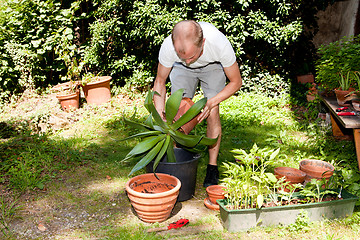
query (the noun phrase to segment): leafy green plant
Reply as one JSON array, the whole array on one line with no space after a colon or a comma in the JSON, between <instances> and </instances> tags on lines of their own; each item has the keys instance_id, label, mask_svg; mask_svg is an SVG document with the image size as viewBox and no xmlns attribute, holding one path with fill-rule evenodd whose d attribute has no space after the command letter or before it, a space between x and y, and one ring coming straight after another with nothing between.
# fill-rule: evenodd
<instances>
[{"instance_id":1,"label":"leafy green plant","mask_svg":"<svg viewBox=\"0 0 360 240\"><path fill-rule=\"evenodd\" d=\"M305 231L305 232L309 230L309 224L310 220L308 216L308 212L304 210L301 210L299 214L297 216L294 224L289 224L286 228L288 231L293 232Z\"/></svg>"},{"instance_id":2,"label":"leafy green plant","mask_svg":"<svg viewBox=\"0 0 360 240\"><path fill-rule=\"evenodd\" d=\"M348 74L350 72L358 71L359 66L360 62L360 57L358 53L360 50L360 36L352 37L345 37L340 40L326 45L322 45L318 50L318 53L320 57L316 64L316 70L317 72L316 79L318 83L327 90L332 90L339 87L339 81L341 82L343 80L339 79L339 73L344 73ZM353 83L354 78L349 78L349 84ZM346 76L342 78L344 78L344 82L346 80Z\"/></svg>"},{"instance_id":3,"label":"leafy green plant","mask_svg":"<svg viewBox=\"0 0 360 240\"><path fill-rule=\"evenodd\" d=\"M271 190L278 181L272 172L266 172L268 166L273 165L279 153L280 148L276 150L260 149L255 143L248 153L242 149L235 149L230 152L235 153L236 163L231 162L223 163L225 177L221 181L222 183L227 189L226 197L230 208L237 209L244 209L256 207L261 208L266 196L271 193Z\"/></svg>"},{"instance_id":4,"label":"leafy green plant","mask_svg":"<svg viewBox=\"0 0 360 240\"><path fill-rule=\"evenodd\" d=\"M204 145L213 145L217 140L217 138L214 139L196 135L186 135L177 130L186 123L198 115L205 105L208 99L203 98L195 103L193 106L176 121L174 123L174 118L178 111L183 95L184 89L179 89L170 96L166 102L165 107L165 122L157 111L154 105L153 100L154 95L157 92L149 91L146 97L144 105L147 110L150 114L144 123L138 123L124 118L124 122L132 126L140 129L144 131L124 139L126 140L139 137L144 139L134 147L126 156L123 161L133 158L140 159L128 175L130 175L143 168L154 159L154 164L153 168L154 172L163 156L166 154L169 162L176 162L175 156L173 148L175 144L187 150L194 152L200 152L204 150L201 146Z\"/></svg>"},{"instance_id":5,"label":"leafy green plant","mask_svg":"<svg viewBox=\"0 0 360 240\"><path fill-rule=\"evenodd\" d=\"M306 197L307 201L310 202L314 201L316 202L320 202L323 200L324 196L329 194L338 195L339 193L333 190L321 187L325 185L327 180L324 178L320 180L318 179L311 179L311 181L305 185L305 186L300 192L301 195L305 197Z\"/></svg>"}]
</instances>

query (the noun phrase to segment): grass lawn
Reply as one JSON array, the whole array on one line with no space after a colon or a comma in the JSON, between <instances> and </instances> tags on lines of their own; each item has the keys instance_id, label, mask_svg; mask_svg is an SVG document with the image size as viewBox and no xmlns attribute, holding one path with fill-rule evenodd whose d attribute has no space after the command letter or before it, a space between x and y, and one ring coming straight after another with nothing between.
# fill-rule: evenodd
<instances>
[{"instance_id":1,"label":"grass lawn","mask_svg":"<svg viewBox=\"0 0 360 240\"><path fill-rule=\"evenodd\" d=\"M207 153L200 159L197 178L197 185L194 198L176 206L170 219L162 223L150 224L140 221L134 213L124 190L128 175L134 165L133 162L119 162L136 143L136 139L124 142L121 139L134 133L122 120L123 113L130 119L136 110L136 117L145 120L146 112L143 106L143 96L136 96L131 99L123 95L114 96L109 103L99 106L89 106L83 101L81 108L73 112L67 113L61 111L54 94L37 95L29 92L20 99L1 107L0 114L1 131L0 140L0 213L0 239L358 239L360 231L360 215L356 207L354 215L344 219L311 223L304 221L288 226L280 226L269 228L257 228L238 233L230 233L223 229L220 220L219 213L206 209L203 203L206 193L202 186L207 162ZM240 94L229 99L221 104L221 114L223 129L223 138L218 163L235 161L231 149L243 149L247 152L255 143L261 148L280 149L279 166L297 167L300 160L307 158L315 158L333 163L344 176L344 187L351 192L360 196L360 176L357 167L355 148L353 141L338 141L331 136L331 128L322 120L311 117L311 112L304 108L291 108L287 98L277 99L251 94ZM188 217L191 224L181 229L158 233L146 233L146 229L164 226L182 217ZM199 133L205 133L207 124L203 123L194 129Z\"/></svg>"}]
</instances>

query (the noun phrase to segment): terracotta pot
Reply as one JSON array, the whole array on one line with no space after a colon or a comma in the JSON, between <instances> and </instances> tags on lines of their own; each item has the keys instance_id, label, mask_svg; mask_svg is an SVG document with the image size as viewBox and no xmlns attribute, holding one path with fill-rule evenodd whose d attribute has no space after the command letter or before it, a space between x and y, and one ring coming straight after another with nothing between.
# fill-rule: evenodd
<instances>
[{"instance_id":1,"label":"terracotta pot","mask_svg":"<svg viewBox=\"0 0 360 240\"><path fill-rule=\"evenodd\" d=\"M350 106L350 104L346 103L344 103L348 100L344 97L348 94L354 90L353 88L346 91L337 89L334 90L337 100L338 105L341 106Z\"/></svg>"},{"instance_id":2,"label":"terracotta pot","mask_svg":"<svg viewBox=\"0 0 360 240\"><path fill-rule=\"evenodd\" d=\"M297 78L298 83L306 84L307 83L313 83L314 81L314 75L312 74L307 74L303 75L298 75Z\"/></svg>"},{"instance_id":3,"label":"terracotta pot","mask_svg":"<svg viewBox=\"0 0 360 240\"><path fill-rule=\"evenodd\" d=\"M224 194L226 193L225 187L218 185L211 185L206 188L206 191L208 195L209 199L212 204L214 204L218 205L219 204L215 201L219 199L223 199L225 198Z\"/></svg>"},{"instance_id":4,"label":"terracotta pot","mask_svg":"<svg viewBox=\"0 0 360 240\"><path fill-rule=\"evenodd\" d=\"M285 180L291 183L295 183L293 184L299 183L303 183L305 179L306 175L306 173L300 170L295 168L285 167L278 167L274 169L274 172L277 177L280 178L285 176Z\"/></svg>"},{"instance_id":5,"label":"terracotta pot","mask_svg":"<svg viewBox=\"0 0 360 240\"><path fill-rule=\"evenodd\" d=\"M100 105L109 101L111 97L110 86L110 80L113 79L109 76L104 76L102 77L95 77L99 80L98 81L94 81L81 86L82 87L87 103L91 105Z\"/></svg>"},{"instance_id":6,"label":"terracotta pot","mask_svg":"<svg viewBox=\"0 0 360 240\"><path fill-rule=\"evenodd\" d=\"M70 109L78 109L79 107L80 94L78 90L74 93L72 93L65 95L58 95L56 96L60 103L63 110L68 112L72 110Z\"/></svg>"},{"instance_id":7,"label":"terracotta pot","mask_svg":"<svg viewBox=\"0 0 360 240\"><path fill-rule=\"evenodd\" d=\"M306 173L305 182L309 182L312 178L319 179L325 178L328 180L333 174L334 170L334 166L327 162L319 160L310 159L306 159L301 161L299 165L301 170Z\"/></svg>"},{"instance_id":8,"label":"terracotta pot","mask_svg":"<svg viewBox=\"0 0 360 240\"><path fill-rule=\"evenodd\" d=\"M190 109L190 107L195 103L189 98L183 98L180 104L179 110L174 119L174 121L177 121L186 111ZM184 133L187 134L189 134L194 128L198 123L197 118L197 116L182 126L179 130Z\"/></svg>"},{"instance_id":9,"label":"terracotta pot","mask_svg":"<svg viewBox=\"0 0 360 240\"><path fill-rule=\"evenodd\" d=\"M139 175L130 179L126 184L126 188L127 194L135 211L140 219L145 222L160 222L165 221L169 217L177 199L181 185L180 180L173 176L167 174L157 173L158 180L153 173L145 174Z\"/></svg>"}]
</instances>

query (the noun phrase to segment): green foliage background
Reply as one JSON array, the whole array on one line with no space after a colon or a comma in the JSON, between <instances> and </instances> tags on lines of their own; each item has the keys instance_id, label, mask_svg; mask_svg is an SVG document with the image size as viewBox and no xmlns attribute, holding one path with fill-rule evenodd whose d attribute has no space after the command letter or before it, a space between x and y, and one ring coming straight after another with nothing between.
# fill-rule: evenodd
<instances>
[{"instance_id":1,"label":"green foliage background","mask_svg":"<svg viewBox=\"0 0 360 240\"><path fill-rule=\"evenodd\" d=\"M203 0L44 0L1 0L0 5L0 91L2 95L24 91L27 88L37 88L57 83L65 79L69 72L74 71L74 62L85 64L80 73L90 72L97 74L113 76L113 85L121 86L125 85L131 89L141 90L146 89L153 81L156 71L158 51L163 40L170 32L175 23L183 19L191 19L211 22L227 36L235 49L239 62L243 65L244 89L249 91L256 90L259 84L266 86L262 91L276 93L287 88L288 80L307 66L311 66L315 50L310 41L317 28L315 14L319 9L323 9L335 0L231 0L227 1Z\"/></svg>"}]
</instances>

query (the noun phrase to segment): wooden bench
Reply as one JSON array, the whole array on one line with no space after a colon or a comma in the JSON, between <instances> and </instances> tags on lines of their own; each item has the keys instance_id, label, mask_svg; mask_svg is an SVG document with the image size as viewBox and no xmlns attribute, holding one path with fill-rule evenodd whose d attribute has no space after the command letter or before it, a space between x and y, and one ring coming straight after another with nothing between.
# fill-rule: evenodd
<instances>
[{"instance_id":1,"label":"wooden bench","mask_svg":"<svg viewBox=\"0 0 360 240\"><path fill-rule=\"evenodd\" d=\"M341 116L337 115L336 108L340 108L335 97L331 98L332 97L322 97L322 100L326 106L330 111L333 135L336 137L343 137L348 135L348 130L352 130L354 139L359 171L360 169L360 116ZM351 106L345 111L355 111Z\"/></svg>"}]
</instances>

